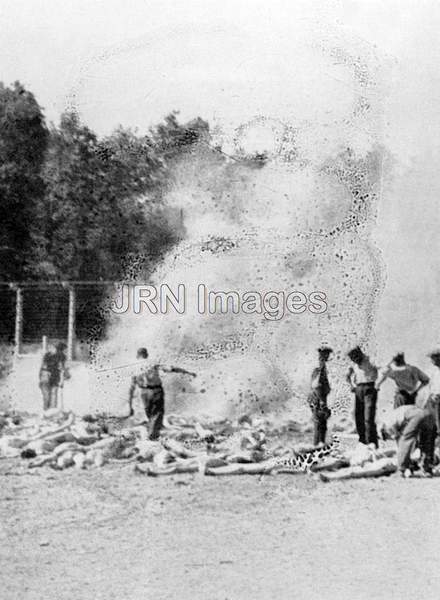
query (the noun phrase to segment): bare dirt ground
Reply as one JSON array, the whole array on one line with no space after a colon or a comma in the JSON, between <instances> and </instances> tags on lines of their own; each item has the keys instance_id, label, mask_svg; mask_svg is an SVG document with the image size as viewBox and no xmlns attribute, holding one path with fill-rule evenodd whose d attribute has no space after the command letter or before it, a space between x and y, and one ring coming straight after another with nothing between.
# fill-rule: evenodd
<instances>
[{"instance_id":1,"label":"bare dirt ground","mask_svg":"<svg viewBox=\"0 0 440 600\"><path fill-rule=\"evenodd\" d=\"M426 480L391 478L324 483L305 475L243 476L220 478L184 475L154 479L133 473L133 465L109 465L97 471L54 471L46 467L30 473L16 461L0 461L0 501L1 543L0 597L5 600L150 600L246 600L265 599L296 600L439 599L440 593L439 549L440 541L439 479Z\"/></svg>"}]
</instances>

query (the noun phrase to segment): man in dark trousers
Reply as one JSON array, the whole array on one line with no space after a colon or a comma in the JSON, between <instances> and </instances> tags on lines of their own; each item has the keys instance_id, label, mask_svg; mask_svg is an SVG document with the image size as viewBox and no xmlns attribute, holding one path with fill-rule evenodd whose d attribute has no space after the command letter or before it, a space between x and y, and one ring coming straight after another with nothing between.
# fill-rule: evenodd
<instances>
[{"instance_id":1,"label":"man in dark trousers","mask_svg":"<svg viewBox=\"0 0 440 600\"><path fill-rule=\"evenodd\" d=\"M417 395L420 389L428 384L430 379L426 374L417 367L406 363L404 353L399 351L394 357L376 383L376 389L378 390L384 381L388 378L393 380L396 385L396 389L394 399L394 408L404 405L415 405Z\"/></svg>"},{"instance_id":2,"label":"man in dark trousers","mask_svg":"<svg viewBox=\"0 0 440 600\"><path fill-rule=\"evenodd\" d=\"M434 462L434 449L437 430L434 417L430 411L411 405L403 405L392 411L390 415L384 419L381 429L382 438L386 440L389 437L395 437L398 447L397 458L398 468L402 476L408 477L412 476L414 468L414 464L411 459L411 454L418 444L421 454L422 475L427 476L431 476Z\"/></svg>"},{"instance_id":3,"label":"man in dark trousers","mask_svg":"<svg viewBox=\"0 0 440 600\"><path fill-rule=\"evenodd\" d=\"M323 346L318 348L319 366L313 370L311 380L311 391L308 398L308 402L312 412L314 427L314 445L325 444L327 428L327 421L331 414L331 412L327 405L327 398L331 390L328 378L327 368L326 364L333 350L331 348Z\"/></svg>"},{"instance_id":4,"label":"man in dark trousers","mask_svg":"<svg viewBox=\"0 0 440 600\"><path fill-rule=\"evenodd\" d=\"M378 375L378 369L370 360L360 347L357 346L348 352L348 356L353 364L349 369L346 377L352 391L355 395L355 421L360 443L367 444L373 444L378 448L378 438L375 420L377 400L377 391L375 387L375 383Z\"/></svg>"},{"instance_id":5,"label":"man in dark trousers","mask_svg":"<svg viewBox=\"0 0 440 600\"><path fill-rule=\"evenodd\" d=\"M43 398L43 409L46 410L57 407L58 391L64 384L64 379L68 377L68 373L66 367L66 354L65 356L66 343L60 342L45 353L43 357L39 373L39 386L42 392Z\"/></svg>"},{"instance_id":6,"label":"man in dark trousers","mask_svg":"<svg viewBox=\"0 0 440 600\"><path fill-rule=\"evenodd\" d=\"M432 413L436 421L437 431L438 435L440 432L440 347L428 353L433 365L429 385L429 395L426 408L428 408Z\"/></svg>"},{"instance_id":7,"label":"man in dark trousers","mask_svg":"<svg viewBox=\"0 0 440 600\"><path fill-rule=\"evenodd\" d=\"M145 362L140 368L139 373L132 378L132 382L129 391L129 405L130 415L133 415L133 398L136 388L140 389L140 394L148 421L149 440L158 440L163 425L164 407L164 392L160 372L188 374L192 377L196 377L195 373L190 372L178 367L167 366L153 363L148 360L148 352L146 348L139 348L137 352L137 359Z\"/></svg>"}]
</instances>

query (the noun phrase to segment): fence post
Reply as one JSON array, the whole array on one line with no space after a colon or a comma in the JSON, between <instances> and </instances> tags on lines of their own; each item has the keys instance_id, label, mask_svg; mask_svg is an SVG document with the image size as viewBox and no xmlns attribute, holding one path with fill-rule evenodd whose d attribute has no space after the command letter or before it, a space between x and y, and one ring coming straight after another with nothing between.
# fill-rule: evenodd
<instances>
[{"instance_id":1,"label":"fence post","mask_svg":"<svg viewBox=\"0 0 440 600\"><path fill-rule=\"evenodd\" d=\"M15 326L14 343L14 354L16 358L22 351L22 341L23 319L23 289L16 284L10 284L11 289L15 290L16 294Z\"/></svg>"},{"instance_id":2,"label":"fence post","mask_svg":"<svg viewBox=\"0 0 440 600\"><path fill-rule=\"evenodd\" d=\"M74 357L75 329L76 305L76 296L75 289L73 285L68 285L69 295L68 323L67 351L67 360L71 361Z\"/></svg>"},{"instance_id":3,"label":"fence post","mask_svg":"<svg viewBox=\"0 0 440 600\"><path fill-rule=\"evenodd\" d=\"M43 356L47 351L47 337L48 336L44 335L42 337L42 350Z\"/></svg>"}]
</instances>

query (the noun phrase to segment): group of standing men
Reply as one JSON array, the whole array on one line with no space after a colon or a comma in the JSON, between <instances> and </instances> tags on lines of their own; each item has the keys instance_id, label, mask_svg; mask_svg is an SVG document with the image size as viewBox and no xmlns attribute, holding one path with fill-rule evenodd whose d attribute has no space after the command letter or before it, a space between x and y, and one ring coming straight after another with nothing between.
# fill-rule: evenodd
<instances>
[{"instance_id":1,"label":"group of standing men","mask_svg":"<svg viewBox=\"0 0 440 600\"><path fill-rule=\"evenodd\" d=\"M395 437L398 443L398 469L406 476L410 476L416 466L411 459L412 451L417 443L421 453L422 473L432 475L436 434L440 429L440 349L433 350L429 355L433 364L433 373L431 378L417 367L406 363L404 354L400 352L395 355L385 369L380 370L357 345L346 354L352 363L345 377L355 397L355 423L360 442L367 445L371 444L378 448L378 433L376 423L376 414L378 391L387 378L395 382L394 410L380 426L381 438ZM161 365L150 361L146 348L138 348L137 357L141 364L138 375L133 376L128 398L130 414L133 414L133 396L138 388L148 421L149 437L153 440L158 439L162 427L164 412L164 393L160 373L181 373L195 378L196 374L179 367ZM327 401L331 389L328 376L327 363L333 351L330 347L324 346L318 349L319 363L312 373L309 401L314 423L314 445L325 444L328 420L331 414ZM66 366L65 343L61 343L44 354L39 375L44 410L59 407L58 394L63 385L64 379L69 377ZM423 408L416 405L417 393L426 385L431 386L428 400Z\"/></svg>"},{"instance_id":2,"label":"group of standing men","mask_svg":"<svg viewBox=\"0 0 440 600\"><path fill-rule=\"evenodd\" d=\"M432 473L435 441L437 433L440 429L440 349L433 350L429 355L433 364L433 374L431 378L417 367L406 363L404 353L398 352L384 370L380 370L371 361L358 345L346 354L352 363L346 375L346 379L355 397L355 423L360 443L378 445L378 433L376 423L376 412L378 391L386 379L395 381L394 410L381 425L380 431L382 438L395 437L398 443L398 465L400 472L406 476L410 476L415 466L411 459L411 453L418 442L422 457L422 472L428 475ZM333 350L325 346L318 349L319 365L313 370L309 399L314 425L314 444L325 443L327 421L331 413L326 401L330 392L327 365ZM430 384L430 394L427 402L423 408L416 406L417 395L421 388Z\"/></svg>"}]
</instances>

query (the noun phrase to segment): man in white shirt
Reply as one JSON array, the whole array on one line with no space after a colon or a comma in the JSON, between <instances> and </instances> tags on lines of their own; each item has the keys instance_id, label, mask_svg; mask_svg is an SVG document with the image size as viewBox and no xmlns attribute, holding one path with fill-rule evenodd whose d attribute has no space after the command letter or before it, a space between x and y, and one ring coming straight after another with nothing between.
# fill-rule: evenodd
<instances>
[{"instance_id":1,"label":"man in white shirt","mask_svg":"<svg viewBox=\"0 0 440 600\"><path fill-rule=\"evenodd\" d=\"M378 448L378 440L375 420L377 400L377 391L375 387L375 383L378 375L378 369L370 360L368 356L363 352L359 346L357 346L349 351L347 355L353 363L348 370L346 378L351 388L355 395L355 421L360 443L367 444L373 443Z\"/></svg>"},{"instance_id":2,"label":"man in white shirt","mask_svg":"<svg viewBox=\"0 0 440 600\"><path fill-rule=\"evenodd\" d=\"M417 367L406 363L404 353L399 351L394 357L384 371L376 384L377 391L384 381L388 378L393 380L396 385L396 389L394 399L394 408L404 405L415 405L417 395L420 389L428 384L430 379L426 374Z\"/></svg>"},{"instance_id":3,"label":"man in white shirt","mask_svg":"<svg viewBox=\"0 0 440 600\"><path fill-rule=\"evenodd\" d=\"M385 440L391 437L395 438L398 446L397 457L398 468L401 474L407 477L412 475L413 469L413 464L411 461L411 455L417 444L421 451L422 473L426 476L432 475L432 469L434 461L434 451L436 434L437 432L434 418L429 410L420 408L413 405L403 405L393 410L384 420L380 429L382 437Z\"/></svg>"},{"instance_id":4,"label":"man in white shirt","mask_svg":"<svg viewBox=\"0 0 440 600\"><path fill-rule=\"evenodd\" d=\"M428 354L433 365L431 375L429 386L429 396L426 407L431 411L436 421L437 428L437 432L440 433L440 349L436 349Z\"/></svg>"}]
</instances>

